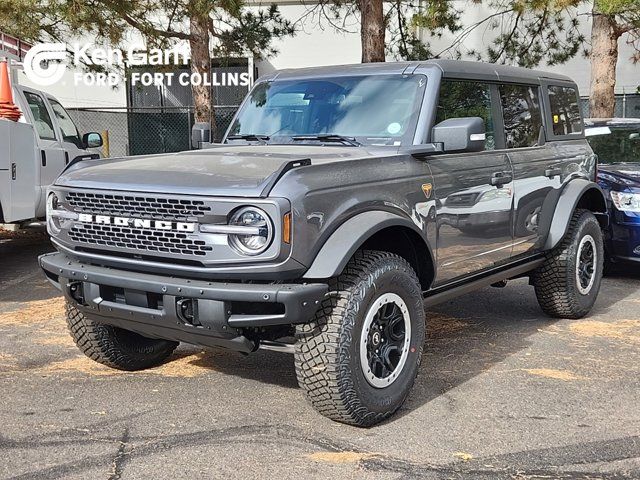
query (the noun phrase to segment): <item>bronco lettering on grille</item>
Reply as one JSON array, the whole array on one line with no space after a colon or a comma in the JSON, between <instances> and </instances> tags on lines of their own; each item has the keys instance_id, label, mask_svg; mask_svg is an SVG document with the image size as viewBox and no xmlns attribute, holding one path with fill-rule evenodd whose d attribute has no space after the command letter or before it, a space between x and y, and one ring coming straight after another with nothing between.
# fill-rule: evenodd
<instances>
[{"instance_id":1,"label":"bronco lettering on grille","mask_svg":"<svg viewBox=\"0 0 640 480\"><path fill-rule=\"evenodd\" d=\"M77 219L81 222L86 223L118 226L140 228L146 228L160 230L173 230L181 232L193 233L196 229L196 223L177 222L121 217L114 217L102 215L83 214L81 213Z\"/></svg>"}]
</instances>

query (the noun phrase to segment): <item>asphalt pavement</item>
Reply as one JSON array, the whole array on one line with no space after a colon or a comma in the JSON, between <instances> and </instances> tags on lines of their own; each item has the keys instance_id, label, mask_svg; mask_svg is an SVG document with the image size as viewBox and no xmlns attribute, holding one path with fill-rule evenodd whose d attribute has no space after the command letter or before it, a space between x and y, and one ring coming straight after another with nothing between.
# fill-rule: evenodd
<instances>
[{"instance_id":1,"label":"asphalt pavement","mask_svg":"<svg viewBox=\"0 0 640 480\"><path fill-rule=\"evenodd\" d=\"M334 423L316 414L297 387L291 355L262 351L250 356L182 345L166 365L143 372L125 373L106 368L79 354L65 328L62 300L38 270L36 255L53 249L42 231L0 233L0 479L158 479L263 478L298 479L359 478L394 479L505 478L640 479L640 272L621 271L605 279L594 312L580 321L550 320L541 313L532 288L523 280L511 282L504 289L488 288L428 310L428 336L421 371L408 401L393 419L367 430Z\"/></svg>"}]
</instances>

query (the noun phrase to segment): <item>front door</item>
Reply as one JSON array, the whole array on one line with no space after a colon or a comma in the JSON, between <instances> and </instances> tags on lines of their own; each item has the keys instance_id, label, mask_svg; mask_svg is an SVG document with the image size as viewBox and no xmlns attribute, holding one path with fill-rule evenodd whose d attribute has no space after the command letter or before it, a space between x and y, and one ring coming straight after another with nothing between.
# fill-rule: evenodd
<instances>
[{"instance_id":1,"label":"front door","mask_svg":"<svg viewBox=\"0 0 640 480\"><path fill-rule=\"evenodd\" d=\"M512 233L513 213L513 172L507 153L504 149L497 150L494 122L498 100L496 86L481 82L461 80L443 80L440 91L436 123L449 118L470 117L480 117L485 120L486 138L484 151L460 154L436 155L427 159L434 178L438 228L437 247L437 273L436 284L443 284L462 276L506 263L511 259L513 237Z\"/></svg>"},{"instance_id":2,"label":"front door","mask_svg":"<svg viewBox=\"0 0 640 480\"><path fill-rule=\"evenodd\" d=\"M61 142L65 157L65 164L67 164L72 160L81 155L86 155L87 153L82 142L82 138L75 124L68 113L58 101L49 96L48 100L54 115L59 131Z\"/></svg>"},{"instance_id":3,"label":"front door","mask_svg":"<svg viewBox=\"0 0 640 480\"><path fill-rule=\"evenodd\" d=\"M45 100L40 93L26 89L22 91L29 109L29 117L38 137L38 164L39 178L38 187L40 191L38 206L37 211L39 215L44 215L45 195L46 189L53 183L65 167L65 153L55 128L53 118L53 113L49 108Z\"/></svg>"}]
</instances>

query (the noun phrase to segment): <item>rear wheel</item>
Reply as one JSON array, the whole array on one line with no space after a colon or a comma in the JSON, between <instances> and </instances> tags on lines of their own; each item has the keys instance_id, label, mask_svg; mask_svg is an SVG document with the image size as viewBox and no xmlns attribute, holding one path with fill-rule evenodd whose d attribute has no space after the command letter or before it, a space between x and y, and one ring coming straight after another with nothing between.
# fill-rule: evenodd
<instances>
[{"instance_id":1,"label":"rear wheel","mask_svg":"<svg viewBox=\"0 0 640 480\"><path fill-rule=\"evenodd\" d=\"M546 262L533 273L532 280L538 301L544 312L552 317L578 319L589 313L597 298L603 273L604 252L601 228L595 216L588 210L578 210L573 214L567 234L561 244L548 254Z\"/></svg>"},{"instance_id":2,"label":"rear wheel","mask_svg":"<svg viewBox=\"0 0 640 480\"><path fill-rule=\"evenodd\" d=\"M298 327L295 359L298 381L312 405L322 414L333 420L362 427L371 426L392 415L404 402L414 382L420 363L425 333L425 318L420 284L411 266L403 259L390 253L374 251L361 251L356 254L339 277L331 281L330 297L325 300L313 322Z\"/></svg>"},{"instance_id":3,"label":"rear wheel","mask_svg":"<svg viewBox=\"0 0 640 480\"><path fill-rule=\"evenodd\" d=\"M67 303L67 322L71 336L78 347L84 354L95 361L115 369L130 371L140 370L160 365L168 358L178 345L178 342L148 338L127 330L97 322L87 317L71 304Z\"/></svg>"}]
</instances>

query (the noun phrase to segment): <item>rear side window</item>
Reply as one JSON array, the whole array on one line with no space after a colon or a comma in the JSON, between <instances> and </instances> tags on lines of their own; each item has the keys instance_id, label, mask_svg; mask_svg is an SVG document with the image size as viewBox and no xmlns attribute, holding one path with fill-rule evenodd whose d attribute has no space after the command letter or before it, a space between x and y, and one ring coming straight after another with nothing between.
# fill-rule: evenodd
<instances>
[{"instance_id":1,"label":"rear side window","mask_svg":"<svg viewBox=\"0 0 640 480\"><path fill-rule=\"evenodd\" d=\"M538 87L534 86L518 85L500 85L500 91L501 103L503 115L505 131L505 142L507 148L519 148L536 146L539 140L540 132L542 125L542 117L538 91Z\"/></svg>"},{"instance_id":2,"label":"rear side window","mask_svg":"<svg viewBox=\"0 0 640 480\"><path fill-rule=\"evenodd\" d=\"M568 135L582 132L582 124L577 92L575 88L558 86L550 86L548 89L550 102L553 130L554 135L559 136Z\"/></svg>"},{"instance_id":3,"label":"rear side window","mask_svg":"<svg viewBox=\"0 0 640 480\"><path fill-rule=\"evenodd\" d=\"M483 119L485 123L486 138L485 143L485 150L491 150L495 149L495 136L494 121L492 113L490 85L478 82L470 81L463 81L443 80L440 89L440 95L437 109L436 124L451 118L472 117L479 117Z\"/></svg>"}]
</instances>

